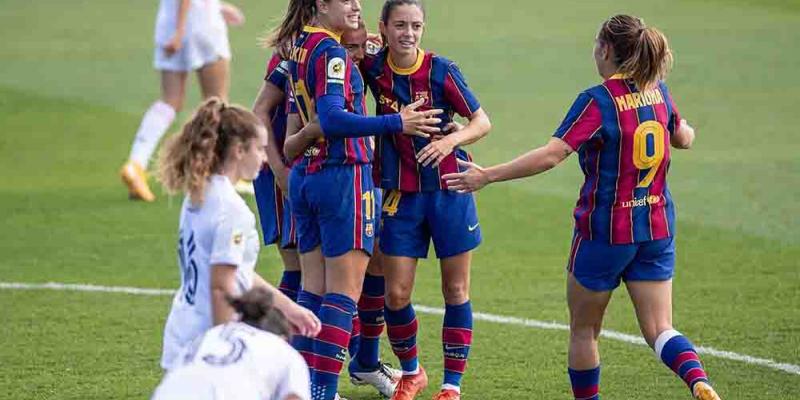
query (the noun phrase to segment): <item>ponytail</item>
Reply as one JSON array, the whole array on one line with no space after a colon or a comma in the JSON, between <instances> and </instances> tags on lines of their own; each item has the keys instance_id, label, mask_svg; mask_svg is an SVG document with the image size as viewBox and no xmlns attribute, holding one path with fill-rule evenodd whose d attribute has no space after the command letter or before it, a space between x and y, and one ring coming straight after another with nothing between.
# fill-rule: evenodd
<instances>
[{"instance_id":1,"label":"ponytail","mask_svg":"<svg viewBox=\"0 0 800 400\"><path fill-rule=\"evenodd\" d=\"M604 23L598 35L599 39L613 47L620 73L627 75L635 84L640 91L652 88L660 80L664 80L673 63L673 57L667 39L663 33L655 28L646 26L640 18L626 15L618 15L611 18Z\"/></svg>"},{"instance_id":2,"label":"ponytail","mask_svg":"<svg viewBox=\"0 0 800 400\"><path fill-rule=\"evenodd\" d=\"M240 316L240 321L257 328L288 338L290 335L290 328L285 316L282 312L274 307L274 296L264 288L257 288L251 290L236 298L227 298L228 302Z\"/></svg>"},{"instance_id":3,"label":"ponytail","mask_svg":"<svg viewBox=\"0 0 800 400\"><path fill-rule=\"evenodd\" d=\"M240 106L234 105L230 106L217 97L212 97L203 103L195 112L191 119L184 125L180 134L170 137L160 153L159 161L159 177L166 191L173 194L182 191L188 193L193 204L200 204L203 200L203 194L207 178L219 169L226 156L231 145L235 143L244 143L258 135L256 127L262 124L254 114Z\"/></svg>"},{"instance_id":4,"label":"ponytail","mask_svg":"<svg viewBox=\"0 0 800 400\"><path fill-rule=\"evenodd\" d=\"M316 0L289 0L288 6L283 21L263 40L263 44L268 47L272 47L278 51L282 56L286 56L290 47L295 39L301 32L304 26L310 24L316 13Z\"/></svg>"}]
</instances>

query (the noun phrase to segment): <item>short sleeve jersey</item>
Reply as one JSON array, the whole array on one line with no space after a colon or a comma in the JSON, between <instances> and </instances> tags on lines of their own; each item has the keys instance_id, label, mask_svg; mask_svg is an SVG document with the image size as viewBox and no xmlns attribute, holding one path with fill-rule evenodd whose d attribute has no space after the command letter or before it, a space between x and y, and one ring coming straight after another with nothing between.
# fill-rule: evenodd
<instances>
[{"instance_id":1,"label":"short sleeve jersey","mask_svg":"<svg viewBox=\"0 0 800 400\"><path fill-rule=\"evenodd\" d=\"M662 81L650 90L639 91L631 81L620 75L615 75L603 83L580 93L554 136L562 140L578 153L580 165L585 178L574 213L576 228L584 238L604 240L612 244L629 244L671 237L674 233L675 210L666 179L670 163L670 136L680 128L680 116L668 89Z\"/></svg>"},{"instance_id":2,"label":"short sleeve jersey","mask_svg":"<svg viewBox=\"0 0 800 400\"><path fill-rule=\"evenodd\" d=\"M194 206L187 196L183 204L181 212L178 245L178 262L181 278L181 285L173 300L171 310L165 328L162 367L169 369L177 352L192 340L212 326L213 322L211 306L211 269L216 265L228 265L236 267L236 293L243 293L251 288L260 244L255 217L244 201L237 193L227 177L213 174L208 180L202 205Z\"/></svg>"},{"instance_id":3,"label":"short sleeve jersey","mask_svg":"<svg viewBox=\"0 0 800 400\"><path fill-rule=\"evenodd\" d=\"M409 68L399 68L392 61L386 48L374 55L368 55L360 66L376 102L378 115L397 113L405 106L423 98L427 100L418 110L443 109L441 128L451 122L455 114L468 118L481 107L479 101L469 88L463 75L458 67L454 62L430 52L419 50L416 63ZM381 178L377 185L384 189L396 189L407 192L447 190L442 175L461 171L456 159L470 160L468 153L458 147L436 167L419 165L415 155L430 143L429 139L405 135L386 135L377 138L377 162Z\"/></svg>"},{"instance_id":4,"label":"short sleeve jersey","mask_svg":"<svg viewBox=\"0 0 800 400\"><path fill-rule=\"evenodd\" d=\"M279 53L273 53L268 62L264 80L268 82L285 93L289 93L288 66L289 62L281 59ZM287 95L283 104L271 110L269 116L273 133L276 140L276 146L281 155L283 152L283 145L285 141L287 122L287 114L289 110L289 96Z\"/></svg>"},{"instance_id":5,"label":"short sleeve jersey","mask_svg":"<svg viewBox=\"0 0 800 400\"><path fill-rule=\"evenodd\" d=\"M304 126L316 118L316 103L322 96L331 95L344 97L346 111L361 115L366 115L366 107L363 79L358 69L348 56L346 51L339 43L340 38L336 34L321 28L306 26L291 50L289 66L291 90L294 102L292 109L297 111ZM368 137L355 138L323 138L307 149L303 157L296 165L311 173L318 172L324 165L367 164L372 162L373 150Z\"/></svg>"}]
</instances>

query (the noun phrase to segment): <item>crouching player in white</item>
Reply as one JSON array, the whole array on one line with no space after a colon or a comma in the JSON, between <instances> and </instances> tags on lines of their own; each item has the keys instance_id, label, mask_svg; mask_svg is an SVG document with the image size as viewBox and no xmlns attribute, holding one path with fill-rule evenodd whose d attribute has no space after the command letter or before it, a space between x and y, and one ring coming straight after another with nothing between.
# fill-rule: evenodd
<instances>
[{"instance_id":1,"label":"crouching player in white","mask_svg":"<svg viewBox=\"0 0 800 400\"><path fill-rule=\"evenodd\" d=\"M161 97L151 105L144 115L133 142L128 161L121 168L120 177L128 188L130 198L150 202L156 199L149 187L145 171L148 167L149 161L161 138L169 128L184 102L188 73L196 71L203 98L215 96L226 99L228 95L229 81L229 64L231 56L226 23L236 27L244 22L244 14L233 5L219 0L160 0L155 30L154 68L160 72Z\"/></svg>"},{"instance_id":2,"label":"crouching player in white","mask_svg":"<svg viewBox=\"0 0 800 400\"><path fill-rule=\"evenodd\" d=\"M290 333L289 326L282 312L273 307L273 295L261 287L247 292L239 298L230 299L229 303L240 316L239 322L230 322L213 328L197 339L180 355L175 367L164 379L153 396L152 400L298 400L310 400L308 368L301 355L287 343Z\"/></svg>"},{"instance_id":3,"label":"crouching player in white","mask_svg":"<svg viewBox=\"0 0 800 400\"><path fill-rule=\"evenodd\" d=\"M183 128L181 133L170 138L161 155L160 178L169 192L183 191L187 194L181 210L178 247L179 263L182 280L180 290L176 293L165 328L161 366L168 371L175 365L177 355L191 342L213 326L231 321L235 314L226 296L237 296L252 288L263 288L274 295L274 306L285 314L295 334L315 336L320 329L320 321L308 310L299 306L268 283L254 271L259 249L259 239L255 224L255 217L244 201L235 191L232 183L240 179L254 179L265 161L266 129L255 115L240 106L229 106L218 98L211 98L201 106Z\"/></svg>"}]
</instances>

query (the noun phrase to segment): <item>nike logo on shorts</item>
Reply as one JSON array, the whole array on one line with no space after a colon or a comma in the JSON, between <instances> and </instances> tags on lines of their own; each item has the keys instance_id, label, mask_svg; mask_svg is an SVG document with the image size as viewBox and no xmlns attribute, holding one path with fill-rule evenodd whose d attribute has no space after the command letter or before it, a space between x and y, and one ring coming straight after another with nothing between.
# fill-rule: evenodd
<instances>
[{"instance_id":1,"label":"nike logo on shorts","mask_svg":"<svg viewBox=\"0 0 800 400\"><path fill-rule=\"evenodd\" d=\"M468 226L468 228L469 232L473 232L474 231L478 228L479 224L479 223L477 224Z\"/></svg>"}]
</instances>

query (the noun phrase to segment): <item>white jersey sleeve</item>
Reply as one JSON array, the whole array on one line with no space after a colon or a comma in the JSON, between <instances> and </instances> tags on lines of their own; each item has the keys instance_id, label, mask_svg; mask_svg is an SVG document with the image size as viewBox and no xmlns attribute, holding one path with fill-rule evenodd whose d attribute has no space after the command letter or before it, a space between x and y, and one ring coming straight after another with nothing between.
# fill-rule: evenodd
<instances>
[{"instance_id":1,"label":"white jersey sleeve","mask_svg":"<svg viewBox=\"0 0 800 400\"><path fill-rule=\"evenodd\" d=\"M245 235L252 227L248 226L247 219L242 215L238 215L235 208L228 208L219 215L219 221L215 228L213 236L212 249L209 260L210 266L219 265L226 265L241 266L244 260L247 242Z\"/></svg>"},{"instance_id":2,"label":"white jersey sleeve","mask_svg":"<svg viewBox=\"0 0 800 400\"><path fill-rule=\"evenodd\" d=\"M273 398L282 400L290 395L294 395L303 400L310 400L310 381L309 377L308 366L300 355L297 352L289 354L288 360L288 364L284 370L284 376L276 390Z\"/></svg>"}]
</instances>

